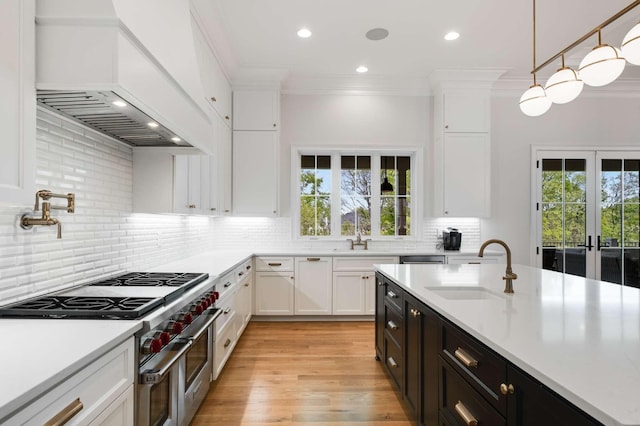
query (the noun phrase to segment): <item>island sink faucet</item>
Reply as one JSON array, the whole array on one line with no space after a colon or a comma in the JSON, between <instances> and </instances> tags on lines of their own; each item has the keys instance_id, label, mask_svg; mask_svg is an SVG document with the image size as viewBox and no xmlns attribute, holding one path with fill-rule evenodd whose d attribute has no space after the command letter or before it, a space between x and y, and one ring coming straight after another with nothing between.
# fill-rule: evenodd
<instances>
[{"instance_id":1,"label":"island sink faucet","mask_svg":"<svg viewBox=\"0 0 640 426\"><path fill-rule=\"evenodd\" d=\"M479 250L478 256L483 258L484 249L489 245L493 243L499 244L503 246L506 251L507 263L505 275L503 278L506 282L504 292L507 293L514 293L512 282L515 279L517 279L517 274L513 273L512 269L511 258L511 251L508 245L504 241L497 239L491 239L484 242L481 246Z\"/></svg>"}]
</instances>

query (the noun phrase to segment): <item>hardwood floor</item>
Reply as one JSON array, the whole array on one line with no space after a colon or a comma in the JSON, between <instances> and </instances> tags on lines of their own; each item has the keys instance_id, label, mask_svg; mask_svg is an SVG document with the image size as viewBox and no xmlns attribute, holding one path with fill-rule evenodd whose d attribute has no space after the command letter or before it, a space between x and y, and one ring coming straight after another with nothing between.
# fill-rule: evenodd
<instances>
[{"instance_id":1,"label":"hardwood floor","mask_svg":"<svg viewBox=\"0 0 640 426\"><path fill-rule=\"evenodd\" d=\"M264 425L276 423L286 425L312 424L317 425L370 425L403 426L412 424L380 363L374 359L374 322L250 322L218 380L212 383L210 391L191 424L195 426L210 425Z\"/></svg>"}]
</instances>

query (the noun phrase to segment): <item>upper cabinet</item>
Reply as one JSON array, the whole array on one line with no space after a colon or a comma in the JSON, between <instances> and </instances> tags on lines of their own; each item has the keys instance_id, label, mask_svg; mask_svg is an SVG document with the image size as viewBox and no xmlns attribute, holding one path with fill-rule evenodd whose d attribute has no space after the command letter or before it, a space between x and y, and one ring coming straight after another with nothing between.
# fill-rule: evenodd
<instances>
[{"instance_id":1,"label":"upper cabinet","mask_svg":"<svg viewBox=\"0 0 640 426\"><path fill-rule=\"evenodd\" d=\"M196 51L204 93L202 94L208 104L212 106L215 111L227 126L231 126L231 116L232 94L231 87L222 68L215 55L207 38L194 18L192 24L194 35L194 40Z\"/></svg>"},{"instance_id":2,"label":"upper cabinet","mask_svg":"<svg viewBox=\"0 0 640 426\"><path fill-rule=\"evenodd\" d=\"M3 130L2 151L0 158L0 203L21 204L33 204L35 171L35 141L36 119L35 92L35 0L7 0L2 2L2 14L0 14L0 94L0 112L0 124Z\"/></svg>"},{"instance_id":3,"label":"upper cabinet","mask_svg":"<svg viewBox=\"0 0 640 426\"><path fill-rule=\"evenodd\" d=\"M466 91L462 93L442 93L443 122L444 133L460 133L479 132L484 133L489 132L490 116L490 98L482 92L470 92Z\"/></svg>"},{"instance_id":4,"label":"upper cabinet","mask_svg":"<svg viewBox=\"0 0 640 426\"><path fill-rule=\"evenodd\" d=\"M279 118L280 94L278 90L267 89L266 90L252 89L248 90L235 90L233 93L233 113L234 117L233 126L234 130L249 131L271 131L280 130Z\"/></svg>"}]
</instances>

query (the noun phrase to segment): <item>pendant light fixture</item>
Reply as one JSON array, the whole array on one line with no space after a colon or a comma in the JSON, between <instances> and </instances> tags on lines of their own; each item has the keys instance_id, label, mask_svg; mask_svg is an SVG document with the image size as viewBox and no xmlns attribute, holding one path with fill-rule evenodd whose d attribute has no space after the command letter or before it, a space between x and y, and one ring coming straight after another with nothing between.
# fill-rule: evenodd
<instances>
[{"instance_id":1,"label":"pendant light fixture","mask_svg":"<svg viewBox=\"0 0 640 426\"><path fill-rule=\"evenodd\" d=\"M536 1L533 0L533 84L521 97L519 103L521 111L529 116L538 116L544 114L551 106L551 101L547 96L544 88L536 82Z\"/></svg>"},{"instance_id":2,"label":"pendant light fixture","mask_svg":"<svg viewBox=\"0 0 640 426\"><path fill-rule=\"evenodd\" d=\"M562 67L555 72L548 80L545 86L545 91L547 96L553 103L560 104L568 103L576 98L580 94L583 89L584 84L576 71L569 67L566 67L564 61L564 52L562 55Z\"/></svg>"},{"instance_id":3,"label":"pendant light fixture","mask_svg":"<svg viewBox=\"0 0 640 426\"><path fill-rule=\"evenodd\" d=\"M592 86L603 86L612 82L621 75L627 62L640 66L640 23L636 24L627 34L622 43L621 49L601 43L601 30L621 17L636 7L640 5L640 0L635 0L627 6L575 41L548 59L540 65L536 66L535 53L536 48L535 31L535 0L533 0L534 5L533 22L534 33L533 48L534 65L532 72L534 79L534 85L527 90L520 100L520 107L525 114L533 116L543 114L549 108L548 101L561 104L569 102L577 97L581 92L584 84ZM581 62L577 72L564 65L564 55L596 33L598 34L598 44ZM544 89L536 83L536 72L558 59L562 57L562 67L548 79Z\"/></svg>"},{"instance_id":4,"label":"pendant light fixture","mask_svg":"<svg viewBox=\"0 0 640 426\"><path fill-rule=\"evenodd\" d=\"M579 67L580 76L585 84L597 87L606 85L612 82L620 76L624 69L626 62L622 55L621 51L615 47L601 43L601 31L598 29L598 45L587 55L582 60Z\"/></svg>"},{"instance_id":5,"label":"pendant light fixture","mask_svg":"<svg viewBox=\"0 0 640 426\"><path fill-rule=\"evenodd\" d=\"M621 46L621 50L622 54L627 61L632 64L636 65L640 65L640 23L638 23L628 32L624 38Z\"/></svg>"},{"instance_id":6,"label":"pendant light fixture","mask_svg":"<svg viewBox=\"0 0 640 426\"><path fill-rule=\"evenodd\" d=\"M387 158L388 157L384 156L384 177L383 181L381 185L381 193L385 194L393 192L393 186L389 181L387 175Z\"/></svg>"}]
</instances>

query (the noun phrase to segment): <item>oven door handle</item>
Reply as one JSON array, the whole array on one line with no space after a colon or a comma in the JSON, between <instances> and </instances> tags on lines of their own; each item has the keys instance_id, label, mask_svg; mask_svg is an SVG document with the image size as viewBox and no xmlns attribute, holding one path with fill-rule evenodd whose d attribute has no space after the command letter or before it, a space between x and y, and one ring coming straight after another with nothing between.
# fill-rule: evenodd
<instances>
[{"instance_id":1,"label":"oven door handle","mask_svg":"<svg viewBox=\"0 0 640 426\"><path fill-rule=\"evenodd\" d=\"M178 360L185 354L192 344L192 341L184 339L173 343L174 346L180 346L174 355L169 358L166 358L159 368L150 370L146 370L140 374L140 383L143 385L159 383L162 379Z\"/></svg>"},{"instance_id":2,"label":"oven door handle","mask_svg":"<svg viewBox=\"0 0 640 426\"><path fill-rule=\"evenodd\" d=\"M208 310L207 315L211 318L208 318L206 322L194 335L185 337L185 340L192 342L198 339L201 335L207 331L207 330L220 315L222 311L219 308L214 310Z\"/></svg>"}]
</instances>

